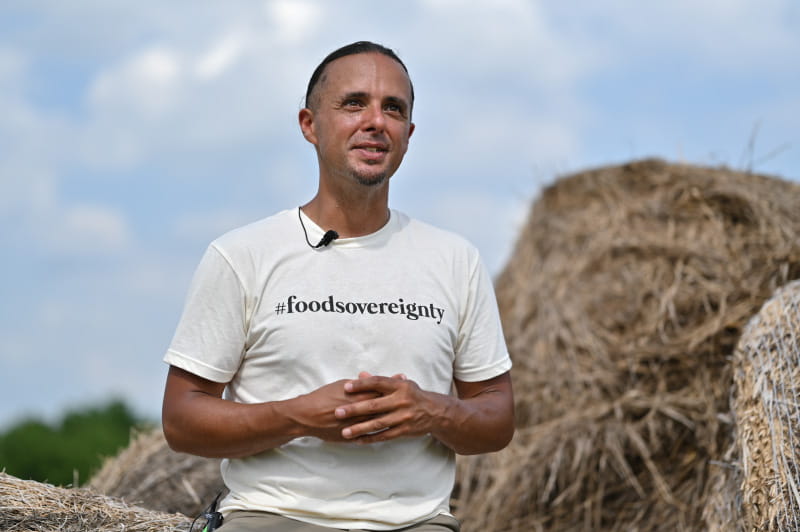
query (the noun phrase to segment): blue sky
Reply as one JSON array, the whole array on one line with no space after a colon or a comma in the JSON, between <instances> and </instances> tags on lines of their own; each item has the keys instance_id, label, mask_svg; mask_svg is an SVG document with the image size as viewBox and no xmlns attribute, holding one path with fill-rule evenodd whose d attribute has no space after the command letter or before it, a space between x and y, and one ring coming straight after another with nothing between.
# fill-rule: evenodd
<instances>
[{"instance_id":1,"label":"blue sky","mask_svg":"<svg viewBox=\"0 0 800 532\"><path fill-rule=\"evenodd\" d=\"M350 41L370 39L395 48L408 66L416 88L415 131L404 164L392 180L392 205L414 216L463 234L478 246L493 274L501 270L538 189L566 173L650 156L705 165L725 165L800 180L800 5L794 0L680 0L657 2L602 0L587 2L414 0L388 3L355 0L205 1L139 2L5 0L0 6L0 324L0 427L28 414L52 418L67 409L117 396L125 398L140 414L157 420L166 368L160 360L174 330L193 269L208 242L226 230L309 200L316 188L316 166L312 147L303 140L295 123L309 74L326 53Z\"/></svg>"}]
</instances>

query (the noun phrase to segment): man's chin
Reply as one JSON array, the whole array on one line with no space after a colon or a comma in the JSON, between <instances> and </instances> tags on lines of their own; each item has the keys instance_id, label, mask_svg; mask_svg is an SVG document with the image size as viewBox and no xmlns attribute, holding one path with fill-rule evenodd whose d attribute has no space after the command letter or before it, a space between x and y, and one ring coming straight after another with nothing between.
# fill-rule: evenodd
<instances>
[{"instance_id":1,"label":"man's chin","mask_svg":"<svg viewBox=\"0 0 800 532\"><path fill-rule=\"evenodd\" d=\"M370 174L368 175L360 173L354 173L353 176L358 183L364 186L376 186L380 185L385 182L388 178L388 174L384 172L377 174Z\"/></svg>"}]
</instances>

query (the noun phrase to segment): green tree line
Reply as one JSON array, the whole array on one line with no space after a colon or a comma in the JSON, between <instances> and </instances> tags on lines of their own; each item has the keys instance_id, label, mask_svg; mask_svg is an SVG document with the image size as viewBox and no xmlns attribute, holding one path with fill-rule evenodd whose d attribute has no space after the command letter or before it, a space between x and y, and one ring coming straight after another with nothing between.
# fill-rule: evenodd
<instances>
[{"instance_id":1,"label":"green tree line","mask_svg":"<svg viewBox=\"0 0 800 532\"><path fill-rule=\"evenodd\" d=\"M86 482L100 466L104 458L115 455L129 443L131 428L146 424L133 414L130 408L121 400L113 400L104 405L68 411L58 423L48 424L36 418L26 418L10 426L0 437L0 470L19 478L63 486Z\"/></svg>"}]
</instances>

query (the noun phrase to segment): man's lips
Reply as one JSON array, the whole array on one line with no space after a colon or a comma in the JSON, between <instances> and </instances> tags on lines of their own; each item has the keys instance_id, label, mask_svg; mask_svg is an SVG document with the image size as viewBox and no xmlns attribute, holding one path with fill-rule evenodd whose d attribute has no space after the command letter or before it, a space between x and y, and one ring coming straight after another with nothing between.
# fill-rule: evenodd
<instances>
[{"instance_id":1,"label":"man's lips","mask_svg":"<svg viewBox=\"0 0 800 532\"><path fill-rule=\"evenodd\" d=\"M361 144L353 147L353 150L358 152L361 157L367 160L381 160L388 153L388 149L385 145L369 144Z\"/></svg>"},{"instance_id":2,"label":"man's lips","mask_svg":"<svg viewBox=\"0 0 800 532\"><path fill-rule=\"evenodd\" d=\"M372 152L384 152L388 151L388 147L384 144L374 144L370 143L368 144L359 144L355 145L353 149L362 150Z\"/></svg>"}]
</instances>

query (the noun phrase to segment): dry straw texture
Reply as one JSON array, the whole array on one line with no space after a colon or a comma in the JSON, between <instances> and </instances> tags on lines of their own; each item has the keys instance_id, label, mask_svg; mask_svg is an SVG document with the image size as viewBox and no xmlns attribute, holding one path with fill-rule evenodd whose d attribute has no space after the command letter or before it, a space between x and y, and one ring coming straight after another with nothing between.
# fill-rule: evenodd
<instances>
[{"instance_id":1,"label":"dry straw texture","mask_svg":"<svg viewBox=\"0 0 800 532\"><path fill-rule=\"evenodd\" d=\"M795 281L779 291L747 325L734 358L735 380L736 385L733 406L736 422L736 450L741 466L738 476L741 496L741 510L738 516L749 530L800 531L800 282Z\"/></svg>"},{"instance_id":2,"label":"dry straw texture","mask_svg":"<svg viewBox=\"0 0 800 532\"><path fill-rule=\"evenodd\" d=\"M7 531L50 532L54 531L75 532L164 532L189 529L190 522L185 516L165 514L131 506L118 499L98 495L87 490L58 488L47 484L22 480L0 472L0 530Z\"/></svg>"},{"instance_id":3,"label":"dry straw texture","mask_svg":"<svg viewBox=\"0 0 800 532\"><path fill-rule=\"evenodd\" d=\"M160 428L151 431L139 433L133 437L129 446L115 457L107 459L99 472L90 480L89 487L93 490L110 496L119 497L129 502L154 510L170 513L178 512L193 517L199 515L224 488L220 473L220 460L198 457L170 450Z\"/></svg>"},{"instance_id":4,"label":"dry straw texture","mask_svg":"<svg viewBox=\"0 0 800 532\"><path fill-rule=\"evenodd\" d=\"M537 198L508 265L497 280L497 294L506 335L515 366L513 373L519 430L512 444L500 454L459 459L458 485L452 502L467 531L647 531L708 530L702 510L727 479L711 475L733 466L724 460L734 438L729 399L732 383L731 356L744 326L776 288L800 276L800 187L782 180L728 170L646 160L620 166L602 168L559 179ZM730 510L730 500L715 501Z\"/></svg>"}]
</instances>

